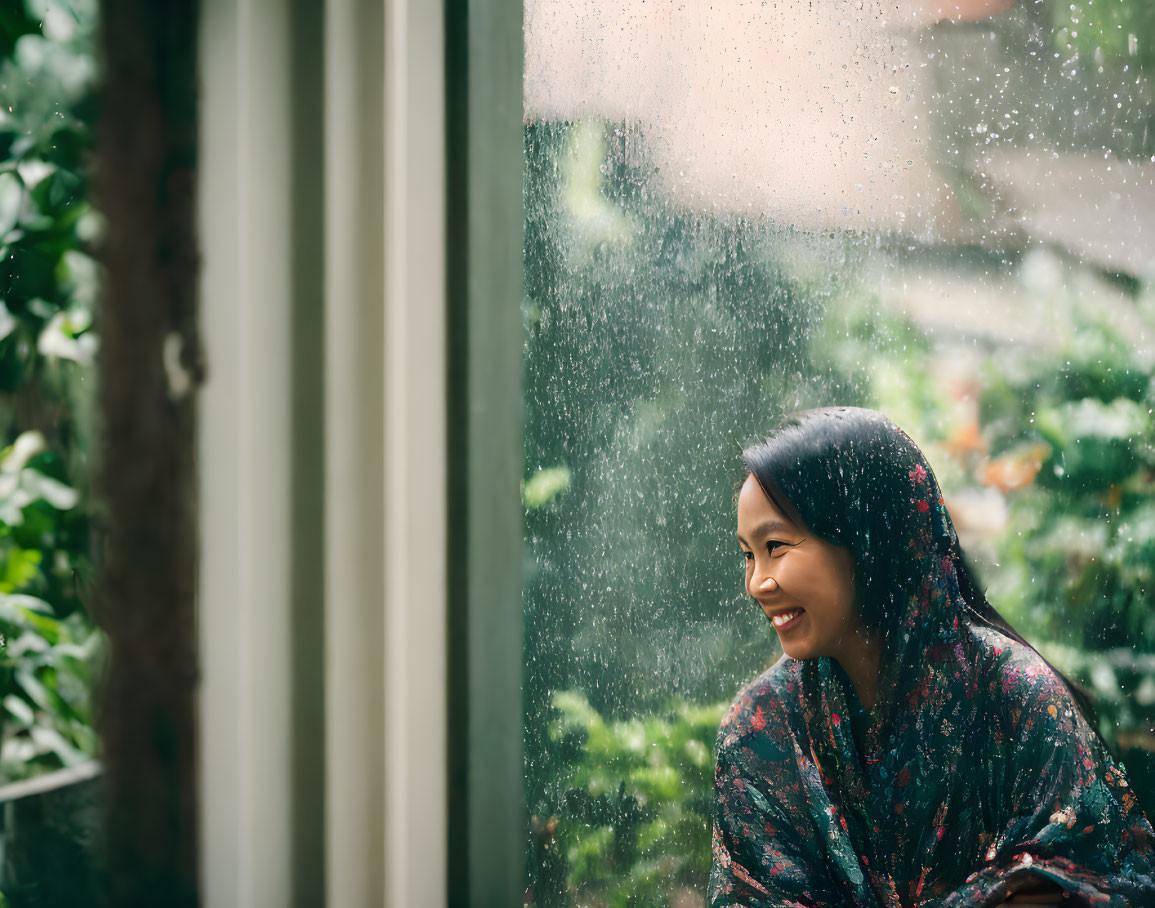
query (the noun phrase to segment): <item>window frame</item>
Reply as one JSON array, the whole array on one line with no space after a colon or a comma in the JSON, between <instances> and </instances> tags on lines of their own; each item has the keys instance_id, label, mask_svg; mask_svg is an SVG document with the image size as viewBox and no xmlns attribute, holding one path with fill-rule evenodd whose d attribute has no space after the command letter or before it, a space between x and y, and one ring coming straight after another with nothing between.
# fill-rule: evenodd
<instances>
[{"instance_id":1,"label":"window frame","mask_svg":"<svg viewBox=\"0 0 1155 908\"><path fill-rule=\"evenodd\" d=\"M202 650L199 835L202 896L206 904L513 904L525 894L521 737L521 279L522 191L521 2L299 0L285 4L206 0L201 11L200 66L203 89L199 217L204 255L201 306L209 373L200 407L201 546L198 641Z\"/></svg>"}]
</instances>

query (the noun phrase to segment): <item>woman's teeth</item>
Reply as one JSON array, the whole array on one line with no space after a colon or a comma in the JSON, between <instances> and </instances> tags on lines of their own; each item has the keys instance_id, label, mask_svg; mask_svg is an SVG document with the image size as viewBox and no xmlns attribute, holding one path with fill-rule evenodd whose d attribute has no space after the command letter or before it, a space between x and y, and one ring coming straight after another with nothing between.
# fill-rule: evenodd
<instances>
[{"instance_id":1,"label":"woman's teeth","mask_svg":"<svg viewBox=\"0 0 1155 908\"><path fill-rule=\"evenodd\" d=\"M773 616L771 620L775 627L780 627L788 623L803 612L800 608L789 612Z\"/></svg>"}]
</instances>

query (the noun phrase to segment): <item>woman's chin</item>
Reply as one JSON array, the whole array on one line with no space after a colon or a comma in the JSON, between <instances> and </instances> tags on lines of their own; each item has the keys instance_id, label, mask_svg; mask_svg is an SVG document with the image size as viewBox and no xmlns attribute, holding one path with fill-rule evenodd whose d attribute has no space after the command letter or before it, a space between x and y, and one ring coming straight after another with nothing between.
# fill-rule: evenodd
<instances>
[{"instance_id":1,"label":"woman's chin","mask_svg":"<svg viewBox=\"0 0 1155 908\"><path fill-rule=\"evenodd\" d=\"M802 641L784 639L780 637L780 644L785 655L794 660L803 660L815 658L812 648Z\"/></svg>"},{"instance_id":2,"label":"woman's chin","mask_svg":"<svg viewBox=\"0 0 1155 908\"><path fill-rule=\"evenodd\" d=\"M804 610L800 615L780 629L774 625L772 620L768 619L776 634L783 652L792 659L801 660L815 657L809 637L803 624L809 619Z\"/></svg>"}]
</instances>

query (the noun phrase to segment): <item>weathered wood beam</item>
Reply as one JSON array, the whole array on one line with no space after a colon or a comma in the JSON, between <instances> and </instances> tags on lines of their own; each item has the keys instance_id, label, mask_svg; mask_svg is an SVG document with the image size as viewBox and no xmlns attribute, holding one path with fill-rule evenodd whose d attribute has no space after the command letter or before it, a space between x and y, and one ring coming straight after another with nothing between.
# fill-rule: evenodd
<instances>
[{"instance_id":1,"label":"weathered wood beam","mask_svg":"<svg viewBox=\"0 0 1155 908\"><path fill-rule=\"evenodd\" d=\"M100 321L100 406L104 434L99 486L107 523L96 616L109 638L109 668L102 686L99 724L103 745L107 855L111 903L121 906L152 905L185 906L197 903L196 869L195 692L197 677L195 590L197 556L196 489L194 462L195 401L201 373L196 312L198 257L194 225L197 122L196 62L197 4L194 0L103 0L101 30L103 68L95 203L108 222L101 255L105 268Z\"/></svg>"}]
</instances>

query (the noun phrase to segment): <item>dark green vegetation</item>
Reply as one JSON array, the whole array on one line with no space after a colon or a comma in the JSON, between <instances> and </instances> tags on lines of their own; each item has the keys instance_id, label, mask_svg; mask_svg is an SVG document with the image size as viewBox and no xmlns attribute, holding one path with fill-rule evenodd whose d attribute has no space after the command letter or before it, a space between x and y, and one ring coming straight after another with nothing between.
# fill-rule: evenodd
<instances>
[{"instance_id":1,"label":"dark green vegetation","mask_svg":"<svg viewBox=\"0 0 1155 908\"><path fill-rule=\"evenodd\" d=\"M85 761L95 755L91 687L101 642L86 611L91 574L90 537L93 509L88 480L93 473L94 323L97 271L91 248L100 226L86 200L93 115L91 85L94 72L90 35L95 13L93 3L5 3L0 8L0 207L0 445L0 636L0 780L11 781Z\"/></svg>"},{"instance_id":2,"label":"dark green vegetation","mask_svg":"<svg viewBox=\"0 0 1155 908\"><path fill-rule=\"evenodd\" d=\"M0 325L0 785L83 763L97 755L92 692L103 642L90 617L94 508L91 490L95 451L95 314L98 270L93 249L101 226L88 201L95 65L91 42L94 2L0 2ZM3 834L5 858L0 874L7 905L63 904L96 897L91 890L97 819L94 780L7 804Z\"/></svg>"}]
</instances>

